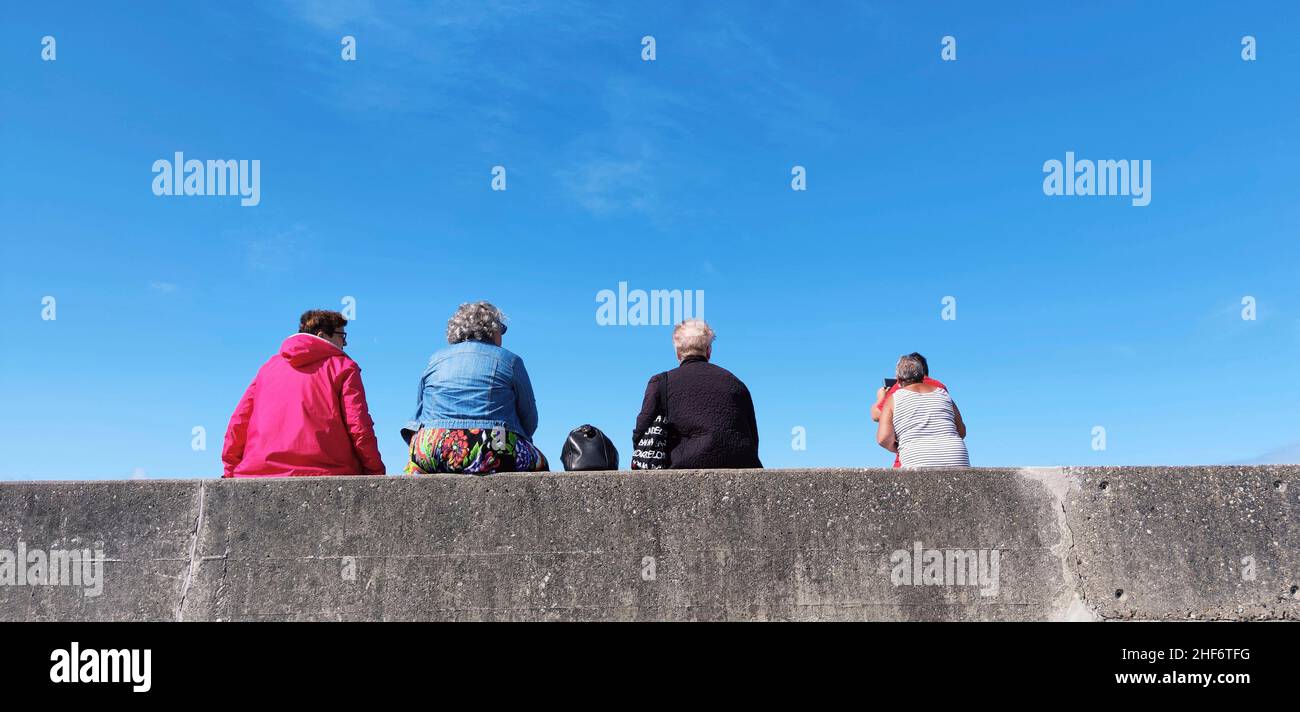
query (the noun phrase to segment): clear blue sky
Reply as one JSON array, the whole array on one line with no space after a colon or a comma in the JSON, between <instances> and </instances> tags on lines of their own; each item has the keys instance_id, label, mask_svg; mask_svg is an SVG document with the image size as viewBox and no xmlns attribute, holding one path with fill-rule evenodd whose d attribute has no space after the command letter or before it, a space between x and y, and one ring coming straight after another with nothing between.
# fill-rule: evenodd
<instances>
[{"instance_id":1,"label":"clear blue sky","mask_svg":"<svg viewBox=\"0 0 1300 712\"><path fill-rule=\"evenodd\" d=\"M674 365L668 326L599 327L594 295L625 280L632 288L705 290L705 315L719 333L713 359L745 380L754 395L766 466L885 466L893 458L874 444L870 397L899 354L919 349L949 387L968 421L973 465L1196 463L1300 459L1297 347L1300 343L1299 10L1294 2L753 3L247 3L9 3L0 26L0 366L0 479L218 476L225 423L248 381L308 308L339 308L345 295L358 300L348 351L361 365L385 461L397 473L406 455L397 429L413 412L417 382L457 303L487 298L512 319L505 345L526 359L542 414L536 441L555 462L567 430L589 421L612 435L627 465L631 427L648 377ZM261 205L241 208L237 198L153 196L151 164L179 150L191 158L261 160ZM1042 164L1070 151L1080 158L1151 160L1151 205L1134 208L1126 197L1046 197ZM357 37L357 62L341 60L341 36ZM507 191L490 190L492 166L507 167ZM807 191L791 190L791 166L807 167ZM940 60L942 36L957 38L957 61ZM1256 37L1258 61L1241 60L1243 35ZM643 35L656 37L656 61L641 61ZM56 61L41 61L44 35L56 37ZM193 427L207 428L207 450L191 450ZM1241 319L1243 296L1257 299L1257 320ZM943 297L957 298L957 320L941 319ZM807 450L791 448L793 427L807 428ZM56 297L56 320L42 320L42 297ZM1106 428L1106 450L1093 450L1093 426Z\"/></svg>"}]
</instances>

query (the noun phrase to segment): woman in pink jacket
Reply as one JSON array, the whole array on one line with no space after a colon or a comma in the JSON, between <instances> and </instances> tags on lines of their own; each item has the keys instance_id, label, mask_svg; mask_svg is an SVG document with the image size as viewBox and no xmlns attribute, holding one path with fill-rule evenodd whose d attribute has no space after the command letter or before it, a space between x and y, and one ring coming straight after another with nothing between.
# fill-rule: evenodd
<instances>
[{"instance_id":1,"label":"woman in pink jacket","mask_svg":"<svg viewBox=\"0 0 1300 712\"><path fill-rule=\"evenodd\" d=\"M224 477L322 476L327 475L385 475L385 467L380 457L358 365L341 350L346 344L346 320L340 312L313 310L301 315L300 332L284 340L279 353L267 360L245 392L230 420L223 447Z\"/></svg>"}]
</instances>

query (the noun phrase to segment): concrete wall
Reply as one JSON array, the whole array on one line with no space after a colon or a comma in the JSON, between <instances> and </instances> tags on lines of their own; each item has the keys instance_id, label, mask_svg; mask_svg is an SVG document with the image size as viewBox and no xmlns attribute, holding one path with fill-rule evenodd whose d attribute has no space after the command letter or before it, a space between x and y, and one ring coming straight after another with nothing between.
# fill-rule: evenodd
<instances>
[{"instance_id":1,"label":"concrete wall","mask_svg":"<svg viewBox=\"0 0 1300 712\"><path fill-rule=\"evenodd\" d=\"M1194 468L971 469L962 471L790 470L358 478L0 483L0 550L74 548L104 542L103 593L88 597L84 586L0 585L0 620L820 620L1300 619L1300 466ZM947 571L921 566L920 586L904 583L903 572L916 573L895 551L912 552L917 541L923 549L985 550L985 584L959 585ZM994 549L999 563L995 582L991 566Z\"/></svg>"}]
</instances>

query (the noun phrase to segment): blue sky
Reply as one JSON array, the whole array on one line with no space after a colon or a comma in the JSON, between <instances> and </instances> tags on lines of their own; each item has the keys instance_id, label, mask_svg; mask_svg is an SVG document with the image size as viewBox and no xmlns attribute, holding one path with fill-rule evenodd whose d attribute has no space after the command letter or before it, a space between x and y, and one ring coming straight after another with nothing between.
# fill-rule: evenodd
<instances>
[{"instance_id":1,"label":"blue sky","mask_svg":"<svg viewBox=\"0 0 1300 712\"><path fill-rule=\"evenodd\" d=\"M815 3L507 3L134 3L115 7L56 2L8 6L0 32L0 359L0 479L218 476L225 423L248 381L308 308L339 308L345 295L357 299L348 352L360 363L385 462L394 474L406 459L398 428L412 414L419 376L457 303L487 298L511 317L505 345L525 358L537 391L541 424L536 441L555 462L567 430L589 421L612 435L627 466L631 428L648 377L673 365L669 326L598 326L596 293L609 288L705 290L705 316L719 333L713 359L746 381L755 399L764 464L772 467L888 465L867 413L873 391L899 354L919 349L962 406L973 465L1212 463L1300 459L1296 411L1300 336L1297 79L1300 11L1294 3ZM179 150L189 158L260 160L261 204L243 208L236 197L155 197L151 165ZM1135 208L1125 196L1045 196L1043 164L1070 151L1080 158L1151 160L1151 205ZM357 38L357 61L340 59L342 36ZM807 191L791 190L792 166L806 167ZM507 190L490 190L494 165L507 168ZM1242 36L1256 37L1257 61L1242 61ZM956 37L957 61L940 59L944 35ZM56 38L56 61L41 61L43 36ZM957 298L957 319L940 318L945 296ZM656 60L642 61L644 35L655 37ZM191 448L194 427L206 428L206 451ZM43 297L56 298L56 319L42 320ZM793 427L806 428L806 450L792 448ZM1256 320L1242 319L1244 296L1256 299ZM1105 427L1106 449L1093 449L1093 427Z\"/></svg>"}]
</instances>

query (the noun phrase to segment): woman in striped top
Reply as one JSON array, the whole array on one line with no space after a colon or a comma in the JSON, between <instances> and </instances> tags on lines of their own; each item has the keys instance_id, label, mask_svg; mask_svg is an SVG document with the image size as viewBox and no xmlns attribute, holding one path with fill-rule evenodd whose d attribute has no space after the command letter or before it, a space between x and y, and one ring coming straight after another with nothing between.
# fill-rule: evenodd
<instances>
[{"instance_id":1,"label":"woman in striped top","mask_svg":"<svg viewBox=\"0 0 1300 712\"><path fill-rule=\"evenodd\" d=\"M924 382L924 368L916 357L910 355L900 358L896 370L899 388L887 399L878 424L877 441L883 447L898 454L903 468L969 467L969 459L964 440L966 429L959 410L946 389Z\"/></svg>"}]
</instances>

